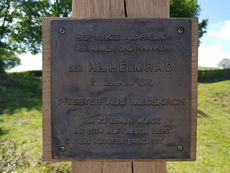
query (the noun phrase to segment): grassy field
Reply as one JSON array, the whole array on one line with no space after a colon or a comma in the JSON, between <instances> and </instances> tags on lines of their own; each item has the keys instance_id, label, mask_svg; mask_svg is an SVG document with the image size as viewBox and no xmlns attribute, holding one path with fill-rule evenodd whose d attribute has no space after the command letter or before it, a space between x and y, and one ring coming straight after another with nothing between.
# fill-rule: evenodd
<instances>
[{"instance_id":1,"label":"grassy field","mask_svg":"<svg viewBox=\"0 0 230 173\"><path fill-rule=\"evenodd\" d=\"M57 163L53 164L43 163L41 159L42 151L42 124L41 101L41 80L40 73L25 72L23 73L13 73L5 75L0 75L0 173L9 173L13 172L22 173L66 173L71 172L71 167L69 163ZM169 162L167 165L167 172L172 173L230 173L230 80L221 80L217 82L213 82L209 80L209 83L200 83L199 86L198 109L198 119L197 162Z\"/></svg>"},{"instance_id":2,"label":"grassy field","mask_svg":"<svg viewBox=\"0 0 230 173\"><path fill-rule=\"evenodd\" d=\"M198 120L197 143L197 162L180 162L170 163L166 166L169 173L230 173L230 80L212 83L200 83L198 87Z\"/></svg>"}]
</instances>

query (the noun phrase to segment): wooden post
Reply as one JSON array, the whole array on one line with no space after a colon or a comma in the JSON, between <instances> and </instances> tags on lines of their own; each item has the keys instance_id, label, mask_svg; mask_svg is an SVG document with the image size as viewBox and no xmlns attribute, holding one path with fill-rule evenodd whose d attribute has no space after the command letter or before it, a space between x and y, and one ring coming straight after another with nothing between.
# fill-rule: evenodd
<instances>
[{"instance_id":1,"label":"wooden post","mask_svg":"<svg viewBox=\"0 0 230 173\"><path fill-rule=\"evenodd\" d=\"M72 17L93 18L121 18L125 17L136 18L142 18L146 17L157 18L169 18L169 0L72 0ZM136 161L134 162L123 162L119 161L115 162L97 161L72 161L72 172L75 173L136 173L166 173L166 161L141 162Z\"/></svg>"}]
</instances>

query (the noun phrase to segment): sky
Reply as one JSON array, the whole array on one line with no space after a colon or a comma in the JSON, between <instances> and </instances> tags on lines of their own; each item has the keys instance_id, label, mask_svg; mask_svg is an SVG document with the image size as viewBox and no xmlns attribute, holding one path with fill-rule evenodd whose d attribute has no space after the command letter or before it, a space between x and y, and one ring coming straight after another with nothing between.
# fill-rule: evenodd
<instances>
[{"instance_id":1,"label":"sky","mask_svg":"<svg viewBox=\"0 0 230 173\"><path fill-rule=\"evenodd\" d=\"M230 0L198 0L201 9L199 18L200 22L203 19L208 19L208 24L207 33L202 37L200 47L199 45L198 63L199 67L218 67L218 62L225 58L230 59L230 13L229 9L230 5ZM18 71L37 70L42 70L42 55L40 54L34 56L28 53L28 54L21 55L19 56L21 60L21 65L18 66L10 70L12 72Z\"/></svg>"},{"instance_id":2,"label":"sky","mask_svg":"<svg viewBox=\"0 0 230 173\"><path fill-rule=\"evenodd\" d=\"M201 10L199 20L206 19L208 19L208 24L207 33L202 37L200 46L199 47L199 52L198 63L200 67L217 67L218 63L224 58L226 58L230 59L230 13L229 9L230 5L230 0L198 0L199 4L201 8Z\"/></svg>"}]
</instances>

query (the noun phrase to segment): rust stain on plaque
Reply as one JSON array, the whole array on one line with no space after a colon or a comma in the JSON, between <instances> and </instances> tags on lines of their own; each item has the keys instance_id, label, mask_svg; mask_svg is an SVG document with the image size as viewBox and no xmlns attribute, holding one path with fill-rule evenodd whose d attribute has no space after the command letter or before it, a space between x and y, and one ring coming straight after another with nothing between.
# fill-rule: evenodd
<instances>
[{"instance_id":1,"label":"rust stain on plaque","mask_svg":"<svg viewBox=\"0 0 230 173\"><path fill-rule=\"evenodd\" d=\"M51 56L52 118L51 123L52 133L52 158L97 159L177 159L190 158L191 128L191 19L186 19L73 19L69 20L51 20ZM178 146L183 149L178 150Z\"/></svg>"}]
</instances>

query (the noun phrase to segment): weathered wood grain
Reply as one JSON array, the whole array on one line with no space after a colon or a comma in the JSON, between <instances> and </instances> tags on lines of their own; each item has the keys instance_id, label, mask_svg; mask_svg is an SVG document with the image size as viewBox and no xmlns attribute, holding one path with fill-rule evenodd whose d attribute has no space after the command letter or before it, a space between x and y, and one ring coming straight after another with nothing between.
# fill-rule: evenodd
<instances>
[{"instance_id":1,"label":"weathered wood grain","mask_svg":"<svg viewBox=\"0 0 230 173\"><path fill-rule=\"evenodd\" d=\"M165 173L166 171L166 162L164 161L156 161L152 162L134 162L133 167L134 173Z\"/></svg>"},{"instance_id":2,"label":"weathered wood grain","mask_svg":"<svg viewBox=\"0 0 230 173\"><path fill-rule=\"evenodd\" d=\"M72 17L94 18L121 18L125 16L124 7L124 0L73 0L72 3Z\"/></svg>"},{"instance_id":3,"label":"weathered wood grain","mask_svg":"<svg viewBox=\"0 0 230 173\"><path fill-rule=\"evenodd\" d=\"M127 13L127 17L134 18L142 18L140 17L149 18L147 17L156 18L168 18L169 16L169 0L126 0Z\"/></svg>"},{"instance_id":4,"label":"weathered wood grain","mask_svg":"<svg viewBox=\"0 0 230 173\"><path fill-rule=\"evenodd\" d=\"M50 20L46 19L43 19L42 24L42 55L43 59L42 80L42 102L43 122L43 161L47 161L51 159L51 70L50 65L51 67L50 58Z\"/></svg>"},{"instance_id":5,"label":"weathered wood grain","mask_svg":"<svg viewBox=\"0 0 230 173\"><path fill-rule=\"evenodd\" d=\"M73 161L72 164L72 173L101 173L101 172L103 165L102 166L103 162L94 162L88 161L90 162L86 161Z\"/></svg>"},{"instance_id":6,"label":"weathered wood grain","mask_svg":"<svg viewBox=\"0 0 230 173\"><path fill-rule=\"evenodd\" d=\"M193 19L192 22L192 75L191 79L192 85L192 100L191 111L192 109L191 116L192 114L191 121L192 125L190 126L192 127L191 132L191 157L190 155L191 160L196 160L196 145L197 127L197 95L198 77L198 19Z\"/></svg>"}]
</instances>

